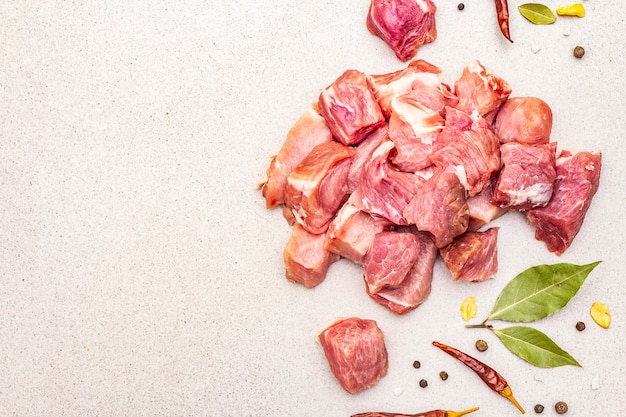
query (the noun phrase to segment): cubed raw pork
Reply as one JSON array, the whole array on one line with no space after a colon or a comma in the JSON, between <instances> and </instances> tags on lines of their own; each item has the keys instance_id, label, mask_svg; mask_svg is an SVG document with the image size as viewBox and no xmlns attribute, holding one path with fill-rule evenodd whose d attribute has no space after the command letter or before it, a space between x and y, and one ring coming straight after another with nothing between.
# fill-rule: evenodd
<instances>
[{"instance_id":1,"label":"cubed raw pork","mask_svg":"<svg viewBox=\"0 0 626 417\"><path fill-rule=\"evenodd\" d=\"M437 34L435 16L437 6L430 0L372 0L369 9L367 17L367 26L370 32L384 40L400 60L406 61L414 57L421 45L435 41Z\"/></svg>"},{"instance_id":2,"label":"cubed raw pork","mask_svg":"<svg viewBox=\"0 0 626 417\"><path fill-rule=\"evenodd\" d=\"M386 124L371 133L371 134L356 147L356 151L352 158L348 179L348 184L351 194L356 189L361 178L364 166L369 165L374 152L384 141L388 141L388 125Z\"/></svg>"},{"instance_id":3,"label":"cubed raw pork","mask_svg":"<svg viewBox=\"0 0 626 417\"><path fill-rule=\"evenodd\" d=\"M329 142L333 140L332 134L323 117L316 112L313 108L309 108L300 118L289 131L286 140L276 156L272 157L270 165L266 172L266 177L262 185L262 195L266 198L266 208L272 208L284 202L284 190L287 183L287 178L295 168L311 151L316 146L322 143Z\"/></svg>"},{"instance_id":4,"label":"cubed raw pork","mask_svg":"<svg viewBox=\"0 0 626 417\"><path fill-rule=\"evenodd\" d=\"M420 242L418 237L412 233L405 232L385 231L375 235L371 246L364 259L364 277L368 292L374 294L385 288L396 288L400 286L420 254Z\"/></svg>"},{"instance_id":5,"label":"cubed raw pork","mask_svg":"<svg viewBox=\"0 0 626 417\"><path fill-rule=\"evenodd\" d=\"M333 374L345 390L351 394L355 394L376 384L388 371L388 355L382 331L374 320L363 319L355 317L351 317L336 321L320 333L317 338L322 347Z\"/></svg>"},{"instance_id":6,"label":"cubed raw pork","mask_svg":"<svg viewBox=\"0 0 626 417\"><path fill-rule=\"evenodd\" d=\"M354 153L354 149L333 141L320 144L314 148L311 152L293 171L289 176L285 190L285 204L291 208L296 220L308 231L316 234L323 233L336 213L349 196L348 175L350 164L350 159Z\"/></svg>"},{"instance_id":7,"label":"cubed raw pork","mask_svg":"<svg viewBox=\"0 0 626 417\"><path fill-rule=\"evenodd\" d=\"M482 117L475 114L471 115L453 108L447 108L445 126L433 144L433 151L430 158L433 163L442 170L451 166L455 168L470 196L478 194L490 183L492 177L500 168L500 144L490 124Z\"/></svg>"},{"instance_id":8,"label":"cubed raw pork","mask_svg":"<svg viewBox=\"0 0 626 417\"><path fill-rule=\"evenodd\" d=\"M570 246L582 226L585 216L599 185L601 168L601 153L582 151L575 152L563 150L557 159L556 164L556 178L552 195L550 202L544 207L535 208L527 211L527 217L536 229L535 238L546 243L548 250L559 255L563 254Z\"/></svg>"},{"instance_id":9,"label":"cubed raw pork","mask_svg":"<svg viewBox=\"0 0 626 417\"><path fill-rule=\"evenodd\" d=\"M557 143L550 143L534 145L530 145L514 142L509 142L501 146L501 159L503 164L496 181L492 198L494 203L504 208L523 210L545 206L550 201L556 176L555 164Z\"/></svg>"},{"instance_id":10,"label":"cubed raw pork","mask_svg":"<svg viewBox=\"0 0 626 417\"><path fill-rule=\"evenodd\" d=\"M468 231L476 231L508 211L493 203L492 200L493 189L495 178L477 195L467 198L467 202L469 210L469 222Z\"/></svg>"},{"instance_id":11,"label":"cubed raw pork","mask_svg":"<svg viewBox=\"0 0 626 417\"><path fill-rule=\"evenodd\" d=\"M388 160L390 152L395 148L391 141L386 140L374 151L370 162L364 169L359 183L356 189L350 196L348 201L356 207L371 214L382 216L395 224L406 225L407 222L402 213L404 208L412 198L420 185L424 180L416 174L399 171L393 167Z\"/></svg>"},{"instance_id":12,"label":"cubed raw pork","mask_svg":"<svg viewBox=\"0 0 626 417\"><path fill-rule=\"evenodd\" d=\"M368 136L370 132L385 124L386 120L376 99L370 88L365 74L356 70L347 70L332 84L322 91L319 97L319 109L335 138L345 145L351 145L358 144Z\"/></svg>"},{"instance_id":13,"label":"cubed raw pork","mask_svg":"<svg viewBox=\"0 0 626 417\"><path fill-rule=\"evenodd\" d=\"M486 68L478 61L473 61L464 69L461 76L454 84L456 96L459 98L458 109L470 114L476 112L487 120L489 124L493 123L500 107L507 99L512 91L510 87L506 81L498 76L491 70Z\"/></svg>"},{"instance_id":14,"label":"cubed raw pork","mask_svg":"<svg viewBox=\"0 0 626 417\"><path fill-rule=\"evenodd\" d=\"M363 264L365 256L369 250L376 234L385 230L394 224L383 218L362 211L348 203L345 203L331 223L326 233L325 248L330 251L354 262L358 264Z\"/></svg>"},{"instance_id":15,"label":"cubed raw pork","mask_svg":"<svg viewBox=\"0 0 626 417\"><path fill-rule=\"evenodd\" d=\"M415 224L418 230L430 233L437 247L440 248L450 243L453 238L467 231L469 218L469 210L466 200L466 192L455 171L448 168L448 170L438 171L421 186L413 198L403 211L404 216L409 223Z\"/></svg>"},{"instance_id":16,"label":"cubed raw pork","mask_svg":"<svg viewBox=\"0 0 626 417\"><path fill-rule=\"evenodd\" d=\"M483 232L467 232L455 238L452 243L440 249L440 253L447 269L451 272L453 280L462 280L474 282L480 282L492 277L498 271L497 241L498 231L498 227L492 227Z\"/></svg>"},{"instance_id":17,"label":"cubed raw pork","mask_svg":"<svg viewBox=\"0 0 626 417\"><path fill-rule=\"evenodd\" d=\"M433 275L433 269L437 256L438 251L432 239L426 233L416 232L420 242L419 254L416 261L400 286L396 288L383 288L374 294L370 294L370 297L379 304L387 308L394 313L400 315L404 314L416 308L426 300L431 291L431 287Z\"/></svg>"},{"instance_id":18,"label":"cubed raw pork","mask_svg":"<svg viewBox=\"0 0 626 417\"><path fill-rule=\"evenodd\" d=\"M501 143L515 142L527 144L549 144L553 121L553 115L550 106L544 101L535 97L512 97L505 101L498 111L495 121L495 131Z\"/></svg>"},{"instance_id":19,"label":"cubed raw pork","mask_svg":"<svg viewBox=\"0 0 626 417\"><path fill-rule=\"evenodd\" d=\"M325 237L324 234L314 234L307 232L301 225L297 224L293 228L291 235L284 250L284 262L286 269L286 278L291 281L302 284L307 288L311 288L319 284L325 279L328 268L334 262L339 259L339 256L326 250L324 246Z\"/></svg>"}]
</instances>

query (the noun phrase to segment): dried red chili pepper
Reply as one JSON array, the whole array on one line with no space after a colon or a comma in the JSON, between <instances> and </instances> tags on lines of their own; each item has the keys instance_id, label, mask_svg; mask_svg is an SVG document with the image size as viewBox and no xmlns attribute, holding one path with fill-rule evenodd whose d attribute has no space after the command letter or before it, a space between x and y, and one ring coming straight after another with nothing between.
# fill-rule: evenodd
<instances>
[{"instance_id":1,"label":"dried red chili pepper","mask_svg":"<svg viewBox=\"0 0 626 417\"><path fill-rule=\"evenodd\" d=\"M505 379L496 371L482 362L459 350L449 346L433 341L432 344L460 361L471 369L493 390L511 401L523 415L525 411L523 408L517 401L513 395L510 387Z\"/></svg>"},{"instance_id":2,"label":"dried red chili pepper","mask_svg":"<svg viewBox=\"0 0 626 417\"><path fill-rule=\"evenodd\" d=\"M404 414L381 412L369 412L356 414L351 417L460 417L464 415L468 414L479 409L479 407L474 407L474 408L458 412L446 410L434 410L422 413L414 414Z\"/></svg>"},{"instance_id":3,"label":"dried red chili pepper","mask_svg":"<svg viewBox=\"0 0 626 417\"><path fill-rule=\"evenodd\" d=\"M513 43L513 41L510 36L509 27L509 21L508 0L495 0L496 9L498 20L499 25L502 33L506 39Z\"/></svg>"}]
</instances>

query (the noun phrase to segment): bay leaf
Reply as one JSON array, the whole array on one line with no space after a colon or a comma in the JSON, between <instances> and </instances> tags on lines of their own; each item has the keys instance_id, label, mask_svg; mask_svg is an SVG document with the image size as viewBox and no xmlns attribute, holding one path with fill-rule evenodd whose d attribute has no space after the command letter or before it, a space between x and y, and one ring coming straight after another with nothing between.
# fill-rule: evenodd
<instances>
[{"instance_id":1,"label":"bay leaf","mask_svg":"<svg viewBox=\"0 0 626 417\"><path fill-rule=\"evenodd\" d=\"M519 12L528 20L534 24L541 25L546 25L554 23L556 21L556 17L550 8L543 4L537 3L526 3L519 6L518 7Z\"/></svg>"},{"instance_id":2,"label":"bay leaf","mask_svg":"<svg viewBox=\"0 0 626 417\"><path fill-rule=\"evenodd\" d=\"M536 329L524 326L515 326L507 328L494 330L493 331L508 349L517 356L536 366L546 368L550 368L568 365L581 367L581 365L568 353L561 348L545 334Z\"/></svg>"},{"instance_id":3,"label":"bay leaf","mask_svg":"<svg viewBox=\"0 0 626 417\"><path fill-rule=\"evenodd\" d=\"M564 307L576 294L589 274L601 261L584 265L577 265L569 263L563 263L547 265L538 265L527 269L516 276L506 285L500 294L487 320L500 320L512 322L531 322L549 316Z\"/></svg>"}]
</instances>

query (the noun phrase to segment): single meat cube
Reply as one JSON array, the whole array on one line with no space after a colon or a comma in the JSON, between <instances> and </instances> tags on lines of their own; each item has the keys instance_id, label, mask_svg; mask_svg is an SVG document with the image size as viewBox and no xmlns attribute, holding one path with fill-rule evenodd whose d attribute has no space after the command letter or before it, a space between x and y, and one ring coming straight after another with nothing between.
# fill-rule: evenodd
<instances>
[{"instance_id":1,"label":"single meat cube","mask_svg":"<svg viewBox=\"0 0 626 417\"><path fill-rule=\"evenodd\" d=\"M489 124L493 123L500 107L507 99L512 91L510 87L506 81L496 75L493 71L482 66L479 61L474 61L464 68L462 75L455 83L455 92L459 100L457 108L469 114L476 112L481 116L485 118Z\"/></svg>"},{"instance_id":2,"label":"single meat cube","mask_svg":"<svg viewBox=\"0 0 626 417\"><path fill-rule=\"evenodd\" d=\"M446 106L457 106L458 99L451 90L450 86L440 81L441 69L423 60L416 59L410 62L406 68L390 73L368 76L371 88L377 99L386 118L390 118L392 110L392 102L395 98L406 97L444 115Z\"/></svg>"},{"instance_id":3,"label":"single meat cube","mask_svg":"<svg viewBox=\"0 0 626 417\"><path fill-rule=\"evenodd\" d=\"M409 98L402 96L392 101L393 110L389 122L389 137L395 145L396 153L391 157L391 161L402 171L415 172L426 168L432 164L429 158L432 151L432 145L444 125L445 121L440 114Z\"/></svg>"},{"instance_id":4,"label":"single meat cube","mask_svg":"<svg viewBox=\"0 0 626 417\"><path fill-rule=\"evenodd\" d=\"M412 173L402 172L392 167L388 159L390 153L394 148L392 141L386 140L374 151L370 162L364 169L359 183L356 189L350 196L348 201L353 205L363 211L386 218L395 224L406 225L407 222L402 213L404 208L415 194L419 186L424 180L420 177Z\"/></svg>"},{"instance_id":5,"label":"single meat cube","mask_svg":"<svg viewBox=\"0 0 626 417\"><path fill-rule=\"evenodd\" d=\"M345 203L331 223L326 233L326 239L324 245L325 249L358 264L363 264L365 256L371 247L375 235L392 226L391 222L378 216L371 215L362 211L348 203Z\"/></svg>"},{"instance_id":6,"label":"single meat cube","mask_svg":"<svg viewBox=\"0 0 626 417\"><path fill-rule=\"evenodd\" d=\"M332 372L341 385L348 393L353 394L373 386L388 372L388 355L384 340L384 335L375 321L353 317L336 321L320 333L317 338L324 351Z\"/></svg>"},{"instance_id":7,"label":"single meat cube","mask_svg":"<svg viewBox=\"0 0 626 417\"><path fill-rule=\"evenodd\" d=\"M356 147L356 151L352 158L348 179L348 185L351 194L356 189L361 178L364 166L369 165L374 152L384 141L388 141L388 125L385 124L373 132Z\"/></svg>"},{"instance_id":8,"label":"single meat cube","mask_svg":"<svg viewBox=\"0 0 626 417\"><path fill-rule=\"evenodd\" d=\"M527 217L536 229L535 237L539 240L545 242L548 250L560 256L569 247L582 226L585 216L599 185L601 168L601 153L584 151L574 152L563 150L557 159L556 164L556 178L552 195L550 202L544 207L535 208L527 211Z\"/></svg>"},{"instance_id":9,"label":"single meat cube","mask_svg":"<svg viewBox=\"0 0 626 417\"><path fill-rule=\"evenodd\" d=\"M453 242L439 250L447 269L452 273L452 280L462 280L474 282L478 282L483 281L493 276L496 272L498 268L497 245L498 228L494 227L482 232L467 232L455 238Z\"/></svg>"},{"instance_id":10,"label":"single meat cube","mask_svg":"<svg viewBox=\"0 0 626 417\"><path fill-rule=\"evenodd\" d=\"M354 145L359 143L368 136L370 132L385 124L386 120L374 95L370 88L365 74L356 70L347 70L332 84L319 95L319 106L320 112L325 119L334 137L345 145Z\"/></svg>"},{"instance_id":11,"label":"single meat cube","mask_svg":"<svg viewBox=\"0 0 626 417\"><path fill-rule=\"evenodd\" d=\"M549 143L552 128L553 116L550 106L544 101L535 97L515 97L507 99L499 110L495 122L495 131L501 143L516 142L533 145Z\"/></svg>"},{"instance_id":12,"label":"single meat cube","mask_svg":"<svg viewBox=\"0 0 626 417\"><path fill-rule=\"evenodd\" d=\"M437 34L435 18L436 6L431 0L372 0L369 9L366 23L370 32L384 40L390 47L401 61L406 61L414 57L421 45L435 41Z\"/></svg>"},{"instance_id":13,"label":"single meat cube","mask_svg":"<svg viewBox=\"0 0 626 417\"><path fill-rule=\"evenodd\" d=\"M364 277L367 288L369 294L374 294L385 288L396 288L400 286L416 261L420 251L420 242L418 237L412 233L404 233L391 231L376 233L370 249L366 255L364 261Z\"/></svg>"},{"instance_id":14,"label":"single meat cube","mask_svg":"<svg viewBox=\"0 0 626 417\"><path fill-rule=\"evenodd\" d=\"M307 288L311 288L321 283L325 278L328 269L331 264L340 258L339 256L324 249L324 242L325 238L324 234L314 234L307 232L301 225L296 224L284 250L284 262L286 269L286 278L291 281L302 284Z\"/></svg>"},{"instance_id":15,"label":"single meat cube","mask_svg":"<svg viewBox=\"0 0 626 417\"><path fill-rule=\"evenodd\" d=\"M492 198L493 202L503 208L523 210L545 206L550 201L556 176L555 164L556 160L556 142L537 145L530 145L512 142L501 145L501 159L503 164L496 181Z\"/></svg>"},{"instance_id":16,"label":"single meat cube","mask_svg":"<svg viewBox=\"0 0 626 417\"><path fill-rule=\"evenodd\" d=\"M307 231L317 234L323 233L338 210L347 199L349 193L347 180L350 164L350 159L354 153L354 149L333 141L320 144L314 148L311 152L294 170L289 176L285 190L285 204L291 208L296 221L304 226Z\"/></svg>"},{"instance_id":17,"label":"single meat cube","mask_svg":"<svg viewBox=\"0 0 626 417\"><path fill-rule=\"evenodd\" d=\"M468 192L469 196L473 196L479 193L490 183L493 176L500 168L500 144L490 124L484 118L474 114L470 115L462 111L448 107L446 113L446 124L433 145L433 151L430 158L432 163L442 170L450 166L455 167L463 184Z\"/></svg>"},{"instance_id":18,"label":"single meat cube","mask_svg":"<svg viewBox=\"0 0 626 417\"><path fill-rule=\"evenodd\" d=\"M492 199L494 180L487 185L480 193L474 196L467 198L467 202L469 210L469 222L468 231L476 231L508 211L507 209L502 208L498 205L492 203Z\"/></svg>"},{"instance_id":19,"label":"single meat cube","mask_svg":"<svg viewBox=\"0 0 626 417\"><path fill-rule=\"evenodd\" d=\"M284 190L287 183L287 178L295 168L311 151L316 146L322 143L329 142L333 140L332 134L323 117L316 112L312 107L306 111L289 131L286 140L277 154L272 159L269 167L266 173L266 179L260 184L262 193L266 200L266 208L272 208L280 204L284 203Z\"/></svg>"},{"instance_id":20,"label":"single meat cube","mask_svg":"<svg viewBox=\"0 0 626 417\"><path fill-rule=\"evenodd\" d=\"M431 287L433 275L433 270L438 251L432 239L424 233L416 232L420 242L419 256L400 286L396 288L384 288L374 294L370 294L370 297L379 304L387 308L394 313L400 315L404 314L416 308L426 300L431 291Z\"/></svg>"},{"instance_id":21,"label":"single meat cube","mask_svg":"<svg viewBox=\"0 0 626 417\"><path fill-rule=\"evenodd\" d=\"M430 233L437 247L440 248L450 243L453 238L467 231L469 218L469 210L466 200L466 192L454 170L446 170L437 172L421 186L413 198L403 211L404 216L410 223L415 224L418 230Z\"/></svg>"}]
</instances>

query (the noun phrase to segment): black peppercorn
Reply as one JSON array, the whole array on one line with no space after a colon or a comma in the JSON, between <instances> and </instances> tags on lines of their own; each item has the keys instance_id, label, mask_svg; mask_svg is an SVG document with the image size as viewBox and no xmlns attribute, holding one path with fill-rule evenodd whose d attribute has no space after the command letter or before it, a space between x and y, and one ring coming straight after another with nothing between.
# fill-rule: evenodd
<instances>
[{"instance_id":1,"label":"black peppercorn","mask_svg":"<svg viewBox=\"0 0 626 417\"><path fill-rule=\"evenodd\" d=\"M581 331L585 330L586 327L584 322L580 321L576 323L576 329L579 331Z\"/></svg>"},{"instance_id":2,"label":"black peppercorn","mask_svg":"<svg viewBox=\"0 0 626 417\"><path fill-rule=\"evenodd\" d=\"M417 369L420 368L421 364L418 360L417 360L413 362L413 367Z\"/></svg>"},{"instance_id":3,"label":"black peppercorn","mask_svg":"<svg viewBox=\"0 0 626 417\"><path fill-rule=\"evenodd\" d=\"M439 375L441 379L442 380L444 381L448 379L448 373L444 371L441 371Z\"/></svg>"},{"instance_id":4,"label":"black peppercorn","mask_svg":"<svg viewBox=\"0 0 626 417\"><path fill-rule=\"evenodd\" d=\"M562 401L560 401L555 404L555 409L558 414L564 414L568 411L568 407L566 403Z\"/></svg>"},{"instance_id":5,"label":"black peppercorn","mask_svg":"<svg viewBox=\"0 0 626 417\"><path fill-rule=\"evenodd\" d=\"M540 404L536 404L534 407L534 409L535 413L540 414L543 412L544 408L544 406Z\"/></svg>"},{"instance_id":6,"label":"black peppercorn","mask_svg":"<svg viewBox=\"0 0 626 417\"><path fill-rule=\"evenodd\" d=\"M459 3L457 7L459 11L460 10L463 10L465 6L464 7L464 3Z\"/></svg>"},{"instance_id":7,"label":"black peppercorn","mask_svg":"<svg viewBox=\"0 0 626 417\"><path fill-rule=\"evenodd\" d=\"M584 48L580 46L576 46L573 51L573 53L574 57L578 58L582 58L585 53L585 52Z\"/></svg>"},{"instance_id":8,"label":"black peppercorn","mask_svg":"<svg viewBox=\"0 0 626 417\"><path fill-rule=\"evenodd\" d=\"M426 388L428 386L428 382L424 379L421 379L419 382L419 386L422 388Z\"/></svg>"},{"instance_id":9,"label":"black peppercorn","mask_svg":"<svg viewBox=\"0 0 626 417\"><path fill-rule=\"evenodd\" d=\"M488 349L488 345L486 341L481 339L480 339L476 341L475 345L477 350L481 352L483 352L487 350Z\"/></svg>"}]
</instances>

